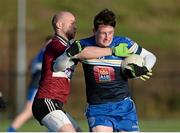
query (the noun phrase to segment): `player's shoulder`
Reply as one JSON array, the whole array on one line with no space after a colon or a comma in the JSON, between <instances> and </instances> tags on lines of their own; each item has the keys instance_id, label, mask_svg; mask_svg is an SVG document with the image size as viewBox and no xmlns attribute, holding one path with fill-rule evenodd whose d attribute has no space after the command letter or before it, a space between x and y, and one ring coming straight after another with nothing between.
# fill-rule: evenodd
<instances>
[{"instance_id":1,"label":"player's shoulder","mask_svg":"<svg viewBox=\"0 0 180 133\"><path fill-rule=\"evenodd\" d=\"M80 44L83 46L92 46L96 44L95 39L94 35L93 37L92 35L91 37L80 39Z\"/></svg>"},{"instance_id":2,"label":"player's shoulder","mask_svg":"<svg viewBox=\"0 0 180 133\"><path fill-rule=\"evenodd\" d=\"M53 41L51 41L46 45L45 49L45 53L54 51L55 53L58 52L64 51L68 46L68 43L62 39L60 40L59 38L55 37L51 40Z\"/></svg>"},{"instance_id":3,"label":"player's shoulder","mask_svg":"<svg viewBox=\"0 0 180 133\"><path fill-rule=\"evenodd\" d=\"M122 43L127 43L129 45L133 45L135 42L131 39L129 37L123 36L114 36L113 39L112 44L115 45Z\"/></svg>"}]
</instances>

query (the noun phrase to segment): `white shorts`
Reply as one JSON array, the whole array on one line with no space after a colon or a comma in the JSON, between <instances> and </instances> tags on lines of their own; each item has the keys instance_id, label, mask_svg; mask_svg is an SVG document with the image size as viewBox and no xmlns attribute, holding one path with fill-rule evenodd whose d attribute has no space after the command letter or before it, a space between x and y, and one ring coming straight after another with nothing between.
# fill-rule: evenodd
<instances>
[{"instance_id":1,"label":"white shorts","mask_svg":"<svg viewBox=\"0 0 180 133\"><path fill-rule=\"evenodd\" d=\"M68 118L64 112L60 110L57 110L53 111L48 114L42 119L41 123L46 126L49 130L54 132L58 132L60 128L66 124L71 124L70 120Z\"/></svg>"}]
</instances>

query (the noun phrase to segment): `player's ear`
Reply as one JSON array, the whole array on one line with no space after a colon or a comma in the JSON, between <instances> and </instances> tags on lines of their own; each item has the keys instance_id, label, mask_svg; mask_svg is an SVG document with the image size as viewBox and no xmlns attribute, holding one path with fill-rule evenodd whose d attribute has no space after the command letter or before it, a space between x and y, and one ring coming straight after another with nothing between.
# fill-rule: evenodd
<instances>
[{"instance_id":1,"label":"player's ear","mask_svg":"<svg viewBox=\"0 0 180 133\"><path fill-rule=\"evenodd\" d=\"M57 22L56 25L57 29L62 29L62 22Z\"/></svg>"}]
</instances>

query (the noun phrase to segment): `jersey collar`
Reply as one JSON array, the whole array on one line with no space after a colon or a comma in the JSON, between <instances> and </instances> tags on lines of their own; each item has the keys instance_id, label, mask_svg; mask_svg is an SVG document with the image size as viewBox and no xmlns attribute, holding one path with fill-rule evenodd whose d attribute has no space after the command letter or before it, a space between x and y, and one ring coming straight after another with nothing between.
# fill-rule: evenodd
<instances>
[{"instance_id":1,"label":"jersey collar","mask_svg":"<svg viewBox=\"0 0 180 133\"><path fill-rule=\"evenodd\" d=\"M55 37L57 37L61 43L62 42L65 46L69 46L70 44L70 42L63 37L55 33Z\"/></svg>"}]
</instances>

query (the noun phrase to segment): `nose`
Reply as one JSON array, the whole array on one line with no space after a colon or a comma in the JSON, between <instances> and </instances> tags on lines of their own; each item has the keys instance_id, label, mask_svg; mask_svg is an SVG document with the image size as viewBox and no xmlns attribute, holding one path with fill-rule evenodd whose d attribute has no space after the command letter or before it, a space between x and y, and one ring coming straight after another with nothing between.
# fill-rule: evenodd
<instances>
[{"instance_id":1,"label":"nose","mask_svg":"<svg viewBox=\"0 0 180 133\"><path fill-rule=\"evenodd\" d=\"M108 39L108 35L109 37L108 33L105 33L105 38Z\"/></svg>"}]
</instances>

